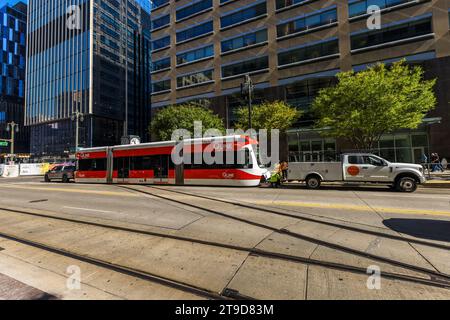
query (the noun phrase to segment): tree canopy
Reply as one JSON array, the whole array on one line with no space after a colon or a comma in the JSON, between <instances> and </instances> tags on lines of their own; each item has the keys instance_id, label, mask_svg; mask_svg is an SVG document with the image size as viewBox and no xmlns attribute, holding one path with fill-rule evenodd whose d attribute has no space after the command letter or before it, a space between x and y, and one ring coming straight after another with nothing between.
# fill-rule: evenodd
<instances>
[{"instance_id":1,"label":"tree canopy","mask_svg":"<svg viewBox=\"0 0 450 320\"><path fill-rule=\"evenodd\" d=\"M170 140L173 132L177 129L184 129L190 132L192 137L194 133L194 121L202 121L202 134L207 130L213 128L223 132L225 131L223 123L219 116L215 114L210 110L204 107L186 104L184 105L173 105L159 110L153 118L149 127L150 133L155 134L161 140Z\"/></svg>"},{"instance_id":2,"label":"tree canopy","mask_svg":"<svg viewBox=\"0 0 450 320\"><path fill-rule=\"evenodd\" d=\"M423 80L423 70L420 66L411 67L402 60L388 67L380 63L360 72L351 71L339 73L337 77L338 81L337 85L322 89L314 100L312 108L318 119L316 123L316 128L327 129L322 132L326 136L339 137L344 138L351 142L354 148L367 150L372 148L382 135L400 129L415 129L420 125L426 113L435 107L436 100L433 88L436 80Z\"/></svg>"},{"instance_id":3,"label":"tree canopy","mask_svg":"<svg viewBox=\"0 0 450 320\"><path fill-rule=\"evenodd\" d=\"M282 132L291 127L296 120L300 117L301 113L296 108L289 105L283 101L275 101L273 102L265 102L261 104L252 106L252 128L256 130L262 129L266 129L270 132L271 129L278 129ZM236 110L237 120L236 127L244 130L248 129L248 106L242 106Z\"/></svg>"}]
</instances>

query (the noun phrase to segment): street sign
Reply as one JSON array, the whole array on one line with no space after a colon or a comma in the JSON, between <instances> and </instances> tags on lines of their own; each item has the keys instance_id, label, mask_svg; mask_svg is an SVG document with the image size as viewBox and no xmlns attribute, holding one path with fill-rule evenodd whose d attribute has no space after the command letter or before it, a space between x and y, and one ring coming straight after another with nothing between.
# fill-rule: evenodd
<instances>
[{"instance_id":1,"label":"street sign","mask_svg":"<svg viewBox=\"0 0 450 320\"><path fill-rule=\"evenodd\" d=\"M8 142L6 141L0 141L0 147L4 147L8 146Z\"/></svg>"}]
</instances>

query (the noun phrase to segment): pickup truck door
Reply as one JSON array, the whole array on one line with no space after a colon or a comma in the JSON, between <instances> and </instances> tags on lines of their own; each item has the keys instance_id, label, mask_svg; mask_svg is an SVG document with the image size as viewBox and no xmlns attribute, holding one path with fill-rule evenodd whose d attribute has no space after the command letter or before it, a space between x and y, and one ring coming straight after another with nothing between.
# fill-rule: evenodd
<instances>
[{"instance_id":1,"label":"pickup truck door","mask_svg":"<svg viewBox=\"0 0 450 320\"><path fill-rule=\"evenodd\" d=\"M382 182L391 180L391 169L386 161L380 158L373 156L369 155L367 156L363 156L364 163L363 166L365 178L366 181L375 182Z\"/></svg>"},{"instance_id":2,"label":"pickup truck door","mask_svg":"<svg viewBox=\"0 0 450 320\"><path fill-rule=\"evenodd\" d=\"M363 156L359 155L347 155L343 162L343 175L344 181L350 181L361 182L366 180L366 176L367 172L365 172L369 169L364 163Z\"/></svg>"}]
</instances>

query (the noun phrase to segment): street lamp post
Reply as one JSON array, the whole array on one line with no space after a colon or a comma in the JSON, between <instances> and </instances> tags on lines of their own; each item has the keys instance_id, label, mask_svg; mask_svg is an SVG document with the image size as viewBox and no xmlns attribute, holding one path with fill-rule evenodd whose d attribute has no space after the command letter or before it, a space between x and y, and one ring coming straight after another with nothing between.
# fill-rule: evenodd
<instances>
[{"instance_id":1,"label":"street lamp post","mask_svg":"<svg viewBox=\"0 0 450 320\"><path fill-rule=\"evenodd\" d=\"M249 74L245 74L245 79L243 84L241 84L241 92L243 95L247 93L248 95L248 125L249 129L252 129L252 114L251 116L252 108L252 96L254 87L251 78Z\"/></svg>"},{"instance_id":2,"label":"street lamp post","mask_svg":"<svg viewBox=\"0 0 450 320\"><path fill-rule=\"evenodd\" d=\"M6 124L6 131L11 132L11 135L10 139L0 139L0 141L6 141L11 143L10 148L10 153L11 157L14 157L14 153L15 133L19 132L19 124L14 122L15 121L12 121Z\"/></svg>"},{"instance_id":3,"label":"street lamp post","mask_svg":"<svg viewBox=\"0 0 450 320\"><path fill-rule=\"evenodd\" d=\"M84 117L82 113L78 111L75 111L71 116L71 120L76 122L75 143L75 152L79 151L78 150L79 142L79 124L80 120L82 122L84 121Z\"/></svg>"},{"instance_id":4,"label":"street lamp post","mask_svg":"<svg viewBox=\"0 0 450 320\"><path fill-rule=\"evenodd\" d=\"M10 141L11 143L10 152L12 156L14 153L14 149L15 133L19 131L19 124L18 124L13 121L9 123L7 123L6 131L11 131L11 136Z\"/></svg>"}]
</instances>

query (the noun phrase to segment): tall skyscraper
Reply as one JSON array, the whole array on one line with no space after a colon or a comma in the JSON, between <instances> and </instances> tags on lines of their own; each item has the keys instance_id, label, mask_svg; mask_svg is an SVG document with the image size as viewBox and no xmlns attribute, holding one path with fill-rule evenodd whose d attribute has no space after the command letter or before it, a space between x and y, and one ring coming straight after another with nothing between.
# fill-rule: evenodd
<instances>
[{"instance_id":1,"label":"tall skyscraper","mask_svg":"<svg viewBox=\"0 0 450 320\"><path fill-rule=\"evenodd\" d=\"M29 150L29 130L23 126L24 122L24 101L26 50L26 32L27 6L24 2L18 1L4 4L0 9L1 36L0 93L0 138L5 139L10 139L10 132L6 131L8 123L13 121L19 125L19 132L15 134L14 153L27 153ZM10 144L0 147L0 154L10 154Z\"/></svg>"},{"instance_id":2,"label":"tall skyscraper","mask_svg":"<svg viewBox=\"0 0 450 320\"><path fill-rule=\"evenodd\" d=\"M26 112L25 119L26 123L31 129L31 153L37 155L62 155L74 152L77 139L79 147L119 144L121 136L128 134L140 135L145 141L149 118L150 62L149 31L150 25L149 4L144 0L29 0L27 67Z\"/></svg>"},{"instance_id":3,"label":"tall skyscraper","mask_svg":"<svg viewBox=\"0 0 450 320\"><path fill-rule=\"evenodd\" d=\"M449 5L447 0L428 1L424 0L339 0L335 1L317 0L155 0L151 15L152 25L152 107L156 110L167 105L193 102L208 105L223 117L227 127L233 127L236 107L247 105L240 88L246 74L250 75L255 86L254 103L266 100L284 100L302 110L305 114L289 132L284 157L289 153L293 159L304 161L324 159L327 153L334 154L349 147L334 139L324 139L317 130L312 130L314 118L310 111L310 105L319 90L333 83L339 71L361 70L378 61L389 63L404 58L410 63L419 63L425 66L427 77L438 77L436 88L438 103L436 110L429 114L427 122L418 130L401 132L384 136L377 149L380 154L392 160L403 161L417 161L422 153L432 151L450 158L450 144L442 142L450 140L449 70L450 60ZM381 24L368 28L368 9L372 4L380 8Z\"/></svg>"}]
</instances>

